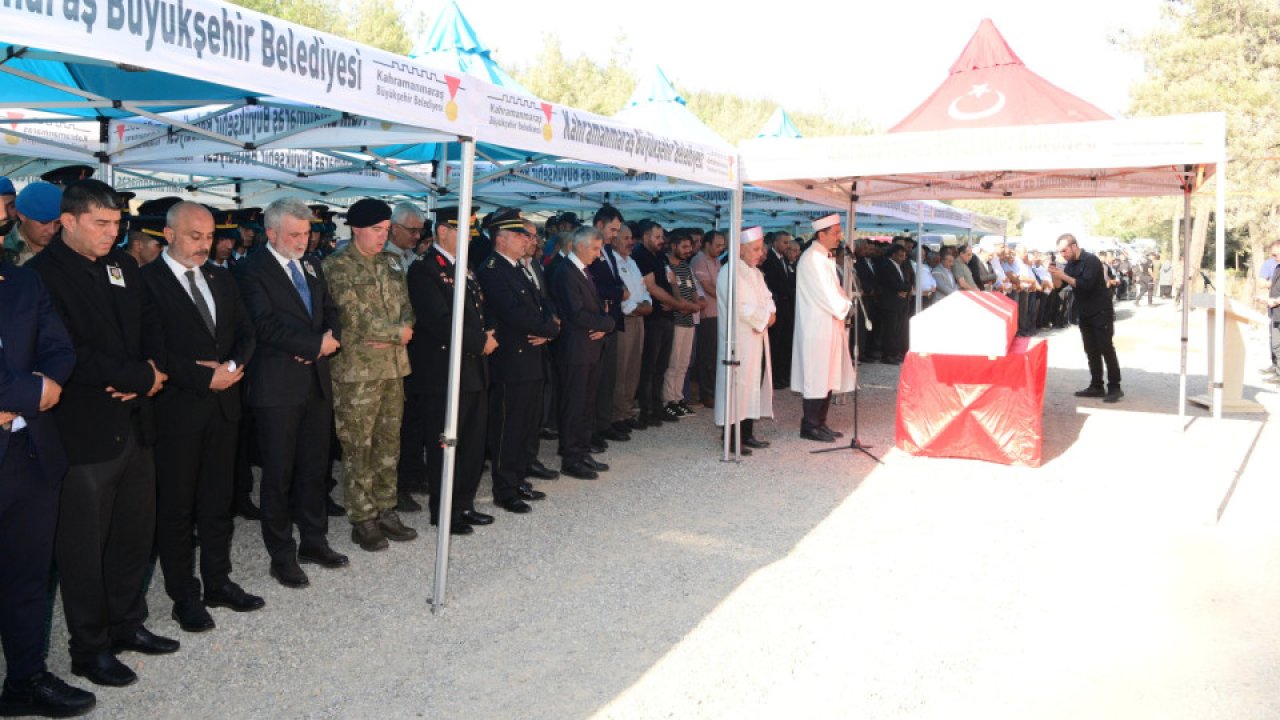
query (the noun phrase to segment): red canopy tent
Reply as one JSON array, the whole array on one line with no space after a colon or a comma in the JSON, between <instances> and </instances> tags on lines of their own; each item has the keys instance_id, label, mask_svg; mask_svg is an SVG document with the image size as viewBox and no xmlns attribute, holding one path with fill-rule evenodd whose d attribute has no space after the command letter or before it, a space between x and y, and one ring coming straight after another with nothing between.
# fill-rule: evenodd
<instances>
[{"instance_id":1,"label":"red canopy tent","mask_svg":"<svg viewBox=\"0 0 1280 720\"><path fill-rule=\"evenodd\" d=\"M995 127L1112 119L1104 111L1049 82L1028 68L1013 51L990 19L984 19L971 39L951 68L948 77L925 101L888 132L902 132L940 130L967 127Z\"/></svg>"}]
</instances>

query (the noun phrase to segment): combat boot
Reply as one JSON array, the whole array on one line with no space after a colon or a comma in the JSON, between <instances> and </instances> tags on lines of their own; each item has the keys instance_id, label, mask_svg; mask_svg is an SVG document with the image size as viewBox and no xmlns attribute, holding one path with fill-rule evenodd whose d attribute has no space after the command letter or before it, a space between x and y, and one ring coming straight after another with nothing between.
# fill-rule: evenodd
<instances>
[{"instance_id":1,"label":"combat boot","mask_svg":"<svg viewBox=\"0 0 1280 720\"><path fill-rule=\"evenodd\" d=\"M386 510L381 513L377 521L377 526L388 539L399 542L414 540L417 536L417 531L403 524L395 510Z\"/></svg>"},{"instance_id":2,"label":"combat boot","mask_svg":"<svg viewBox=\"0 0 1280 720\"><path fill-rule=\"evenodd\" d=\"M377 523L373 520L367 520L352 525L352 541L359 545L362 549L371 552L379 551L385 549L389 546L386 538L380 530Z\"/></svg>"}]
</instances>

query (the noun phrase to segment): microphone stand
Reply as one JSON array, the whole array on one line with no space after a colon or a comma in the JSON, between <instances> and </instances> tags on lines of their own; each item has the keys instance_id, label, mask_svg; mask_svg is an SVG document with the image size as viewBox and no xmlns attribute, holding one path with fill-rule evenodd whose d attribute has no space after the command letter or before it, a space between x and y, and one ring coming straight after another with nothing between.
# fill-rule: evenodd
<instances>
[{"instance_id":1,"label":"microphone stand","mask_svg":"<svg viewBox=\"0 0 1280 720\"><path fill-rule=\"evenodd\" d=\"M853 391L853 423L850 442L846 447L832 447L809 451L813 454L850 450L860 452L879 464L883 464L881 460L869 450L872 446L861 443L859 437L859 386L856 365L860 349L859 344L859 336L857 328L847 321L846 326L853 335L854 344L852 361L855 365L855 383ZM862 294L853 263L846 254L845 267L846 286L852 286L850 294L854 302L855 315L861 315L864 326L869 332L873 327L862 299Z\"/></svg>"}]
</instances>

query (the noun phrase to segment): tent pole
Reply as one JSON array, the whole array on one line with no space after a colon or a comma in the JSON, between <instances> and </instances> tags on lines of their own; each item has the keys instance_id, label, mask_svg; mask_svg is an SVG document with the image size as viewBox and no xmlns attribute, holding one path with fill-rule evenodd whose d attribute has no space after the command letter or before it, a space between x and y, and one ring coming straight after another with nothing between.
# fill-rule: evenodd
<instances>
[{"instance_id":1,"label":"tent pole","mask_svg":"<svg viewBox=\"0 0 1280 720\"><path fill-rule=\"evenodd\" d=\"M1192 170L1190 165L1184 167L1183 239L1182 257L1183 263L1182 281L1180 290L1181 308L1181 338L1179 402L1179 419L1186 418L1187 395L1189 315L1188 282L1190 271L1190 259L1189 254L1191 246L1192 225L1191 218L1191 196Z\"/></svg>"},{"instance_id":2,"label":"tent pole","mask_svg":"<svg viewBox=\"0 0 1280 720\"><path fill-rule=\"evenodd\" d=\"M923 244L922 240L924 227L922 218L918 221L916 244L916 250L915 273L918 274L924 266L923 255ZM922 288L917 277L913 277L914 285L913 291L915 298L915 314L920 314L922 311Z\"/></svg>"},{"instance_id":3,"label":"tent pole","mask_svg":"<svg viewBox=\"0 0 1280 720\"><path fill-rule=\"evenodd\" d=\"M729 236L727 306L727 317L720 320L725 323L725 336L724 355L725 377L723 398L724 406L723 450L722 461L729 462L732 449L734 461L739 461L741 454L740 422L736 422L739 410L737 406L736 375L738 369L736 348L738 312L737 293L737 270L740 259L743 203L743 185L739 174L731 195ZM735 164L740 168L742 163L738 157Z\"/></svg>"},{"instance_id":4,"label":"tent pole","mask_svg":"<svg viewBox=\"0 0 1280 720\"><path fill-rule=\"evenodd\" d=\"M445 604L449 558L452 505L452 490L456 456L458 405L460 388L463 318L462 309L466 300L466 285L468 278L468 252L470 235L475 153L475 138L462 138L462 174L460 191L458 229L452 303L451 341L444 430L440 441L443 447L443 462L439 505L437 549L431 605L433 613L437 613Z\"/></svg>"},{"instance_id":5,"label":"tent pole","mask_svg":"<svg viewBox=\"0 0 1280 720\"><path fill-rule=\"evenodd\" d=\"M1225 267L1225 228L1226 222L1225 207L1227 158L1224 146L1217 170L1216 187L1215 228L1215 303L1218 313L1212 347L1213 369L1211 380L1211 397L1213 417L1219 421L1222 417L1224 393L1225 335L1226 320Z\"/></svg>"}]
</instances>

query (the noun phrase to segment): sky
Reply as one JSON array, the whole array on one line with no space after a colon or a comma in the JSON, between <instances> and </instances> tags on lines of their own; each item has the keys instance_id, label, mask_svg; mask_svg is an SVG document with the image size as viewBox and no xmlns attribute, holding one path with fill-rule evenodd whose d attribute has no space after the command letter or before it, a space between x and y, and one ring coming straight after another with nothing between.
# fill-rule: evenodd
<instances>
[{"instance_id":1,"label":"sky","mask_svg":"<svg viewBox=\"0 0 1280 720\"><path fill-rule=\"evenodd\" d=\"M1141 35L1158 22L1162 0L1076 0L1066 3L1037 0L844 0L786 0L780 3L740 3L733 12L725 12L726 3L691 0L649 0L637 4L580 0L517 2L510 0L459 0L460 7L501 65L508 67L533 63L547 33L558 36L568 57L584 54L603 62L619 36L625 34L631 53L633 70L641 72L657 63L680 89L719 91L776 101L788 110L822 113L848 119L864 119L882 130L894 124L926 98L939 85L983 18L990 18L1025 64L1046 79L1119 117L1127 111L1130 86L1143 75L1141 58L1116 48L1110 41L1123 31ZM413 10L434 18L444 0L414 0Z\"/></svg>"}]
</instances>

